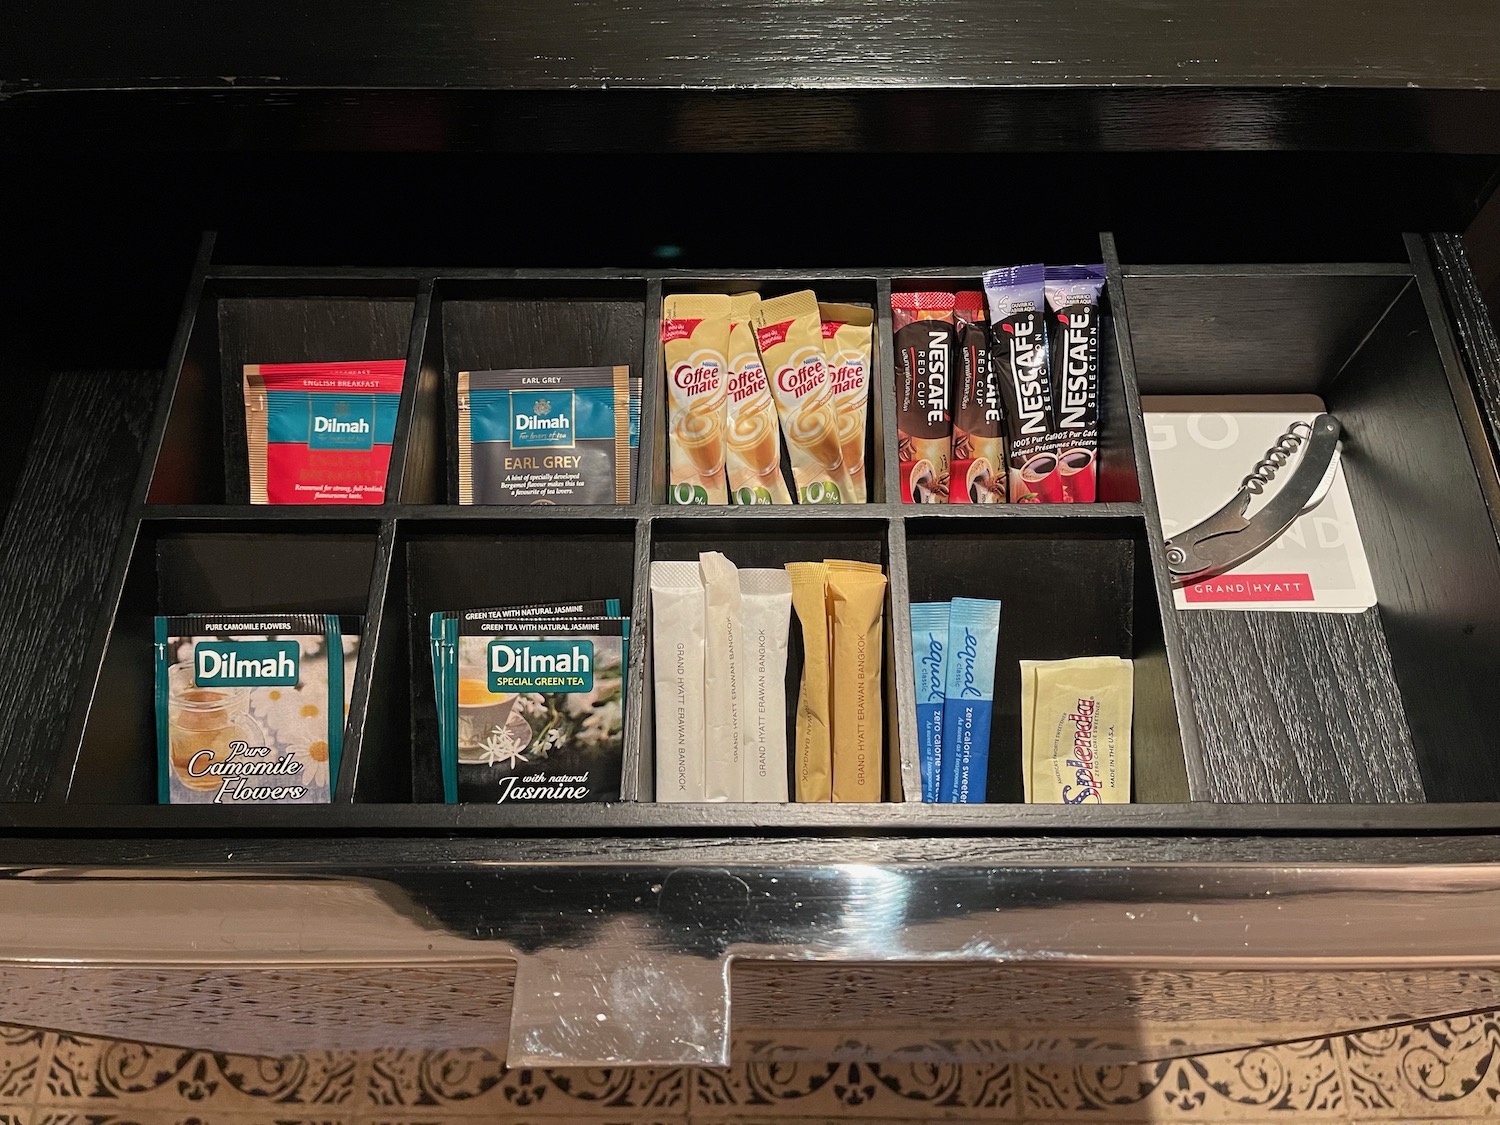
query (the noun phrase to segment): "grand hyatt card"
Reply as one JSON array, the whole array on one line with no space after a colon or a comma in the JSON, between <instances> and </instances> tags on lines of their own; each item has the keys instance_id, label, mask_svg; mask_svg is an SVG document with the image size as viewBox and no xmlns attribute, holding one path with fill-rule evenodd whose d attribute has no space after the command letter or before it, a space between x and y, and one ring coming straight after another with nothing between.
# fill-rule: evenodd
<instances>
[{"instance_id":1,"label":"grand hyatt card","mask_svg":"<svg viewBox=\"0 0 1500 1125\"><path fill-rule=\"evenodd\" d=\"M1220 509L1239 489L1244 478L1295 421L1309 421L1325 409L1315 395L1142 397L1149 450L1165 538L1178 534ZM1324 499L1297 519L1274 543L1241 565L1221 575L1173 592L1178 609L1262 610L1360 612L1376 604L1376 596L1341 464ZM1280 471L1263 495L1254 499L1246 515L1253 516L1284 484L1295 468L1295 459Z\"/></svg>"}]
</instances>

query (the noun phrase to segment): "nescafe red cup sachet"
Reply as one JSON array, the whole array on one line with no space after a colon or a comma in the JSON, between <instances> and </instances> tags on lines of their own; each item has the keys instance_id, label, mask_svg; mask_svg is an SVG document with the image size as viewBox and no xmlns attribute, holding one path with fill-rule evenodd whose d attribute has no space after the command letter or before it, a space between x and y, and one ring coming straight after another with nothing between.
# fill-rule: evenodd
<instances>
[{"instance_id":1,"label":"nescafe red cup sachet","mask_svg":"<svg viewBox=\"0 0 1500 1125\"><path fill-rule=\"evenodd\" d=\"M1100 301L1106 278L1103 265L1045 266L1038 264L985 270L983 293L893 292L892 301L902 500L909 503L1090 503L1096 500L1099 438L1099 393Z\"/></svg>"}]
</instances>

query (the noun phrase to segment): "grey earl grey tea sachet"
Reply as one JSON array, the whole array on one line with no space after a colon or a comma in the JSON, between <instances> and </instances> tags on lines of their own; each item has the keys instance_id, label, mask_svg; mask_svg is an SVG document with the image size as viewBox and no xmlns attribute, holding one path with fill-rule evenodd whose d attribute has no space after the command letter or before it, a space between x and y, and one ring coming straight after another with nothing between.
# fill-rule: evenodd
<instances>
[{"instance_id":1,"label":"grey earl grey tea sachet","mask_svg":"<svg viewBox=\"0 0 1500 1125\"><path fill-rule=\"evenodd\" d=\"M625 366L459 372L458 379L458 478L460 503L505 505L624 504L631 502L638 446L640 383Z\"/></svg>"}]
</instances>

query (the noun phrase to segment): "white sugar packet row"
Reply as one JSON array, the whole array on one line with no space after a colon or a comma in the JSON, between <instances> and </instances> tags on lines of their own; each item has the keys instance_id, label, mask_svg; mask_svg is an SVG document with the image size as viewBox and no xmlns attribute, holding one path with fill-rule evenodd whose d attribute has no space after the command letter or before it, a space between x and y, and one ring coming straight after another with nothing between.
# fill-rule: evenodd
<instances>
[{"instance_id":1,"label":"white sugar packet row","mask_svg":"<svg viewBox=\"0 0 1500 1125\"><path fill-rule=\"evenodd\" d=\"M657 562L651 568L656 739L656 792L658 801L788 801L785 681L791 606L790 576L782 569L738 569L722 554L707 551L698 562Z\"/></svg>"}]
</instances>

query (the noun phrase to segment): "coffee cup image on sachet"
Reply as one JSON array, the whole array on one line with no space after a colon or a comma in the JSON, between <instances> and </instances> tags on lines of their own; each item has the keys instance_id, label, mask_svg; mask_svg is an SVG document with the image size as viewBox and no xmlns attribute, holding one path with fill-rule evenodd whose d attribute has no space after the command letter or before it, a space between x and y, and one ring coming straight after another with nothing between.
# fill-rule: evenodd
<instances>
[{"instance_id":1,"label":"coffee cup image on sachet","mask_svg":"<svg viewBox=\"0 0 1500 1125\"><path fill-rule=\"evenodd\" d=\"M700 477L717 477L723 467L725 450L723 421L719 404L712 402L702 402L680 413L674 424L673 433L676 444L684 452Z\"/></svg>"},{"instance_id":2,"label":"coffee cup image on sachet","mask_svg":"<svg viewBox=\"0 0 1500 1125\"><path fill-rule=\"evenodd\" d=\"M768 403L770 410L758 409L739 414L731 422L726 435L727 450L737 456L748 474L744 487L766 487L763 483L774 475L779 475L779 451L777 445L777 422L773 403Z\"/></svg>"},{"instance_id":3,"label":"coffee cup image on sachet","mask_svg":"<svg viewBox=\"0 0 1500 1125\"><path fill-rule=\"evenodd\" d=\"M1055 453L1045 452L1033 456L1022 467L1019 475L1023 490L1015 498L1016 503L1059 502L1062 498L1062 482L1058 472L1059 460Z\"/></svg>"},{"instance_id":4,"label":"coffee cup image on sachet","mask_svg":"<svg viewBox=\"0 0 1500 1125\"><path fill-rule=\"evenodd\" d=\"M978 504L1004 503L1008 492L1003 475L997 475L995 468L988 459L980 457L967 462L955 462L950 468L951 472L962 466L962 471L958 479L962 479L969 503Z\"/></svg>"},{"instance_id":5,"label":"coffee cup image on sachet","mask_svg":"<svg viewBox=\"0 0 1500 1125\"><path fill-rule=\"evenodd\" d=\"M1096 459L1093 451L1086 449L1063 450L1059 457L1058 476L1061 488L1062 498L1065 502L1082 503L1094 503L1096 496Z\"/></svg>"},{"instance_id":6,"label":"coffee cup image on sachet","mask_svg":"<svg viewBox=\"0 0 1500 1125\"><path fill-rule=\"evenodd\" d=\"M933 499L940 487L937 470L932 461L924 459L902 464L902 498L904 502L915 503L934 503L939 501Z\"/></svg>"},{"instance_id":7,"label":"coffee cup image on sachet","mask_svg":"<svg viewBox=\"0 0 1500 1125\"><path fill-rule=\"evenodd\" d=\"M791 416L787 429L791 441L815 463L831 474L842 467L842 454L837 415L831 399L825 397L818 400L804 402Z\"/></svg>"}]
</instances>

